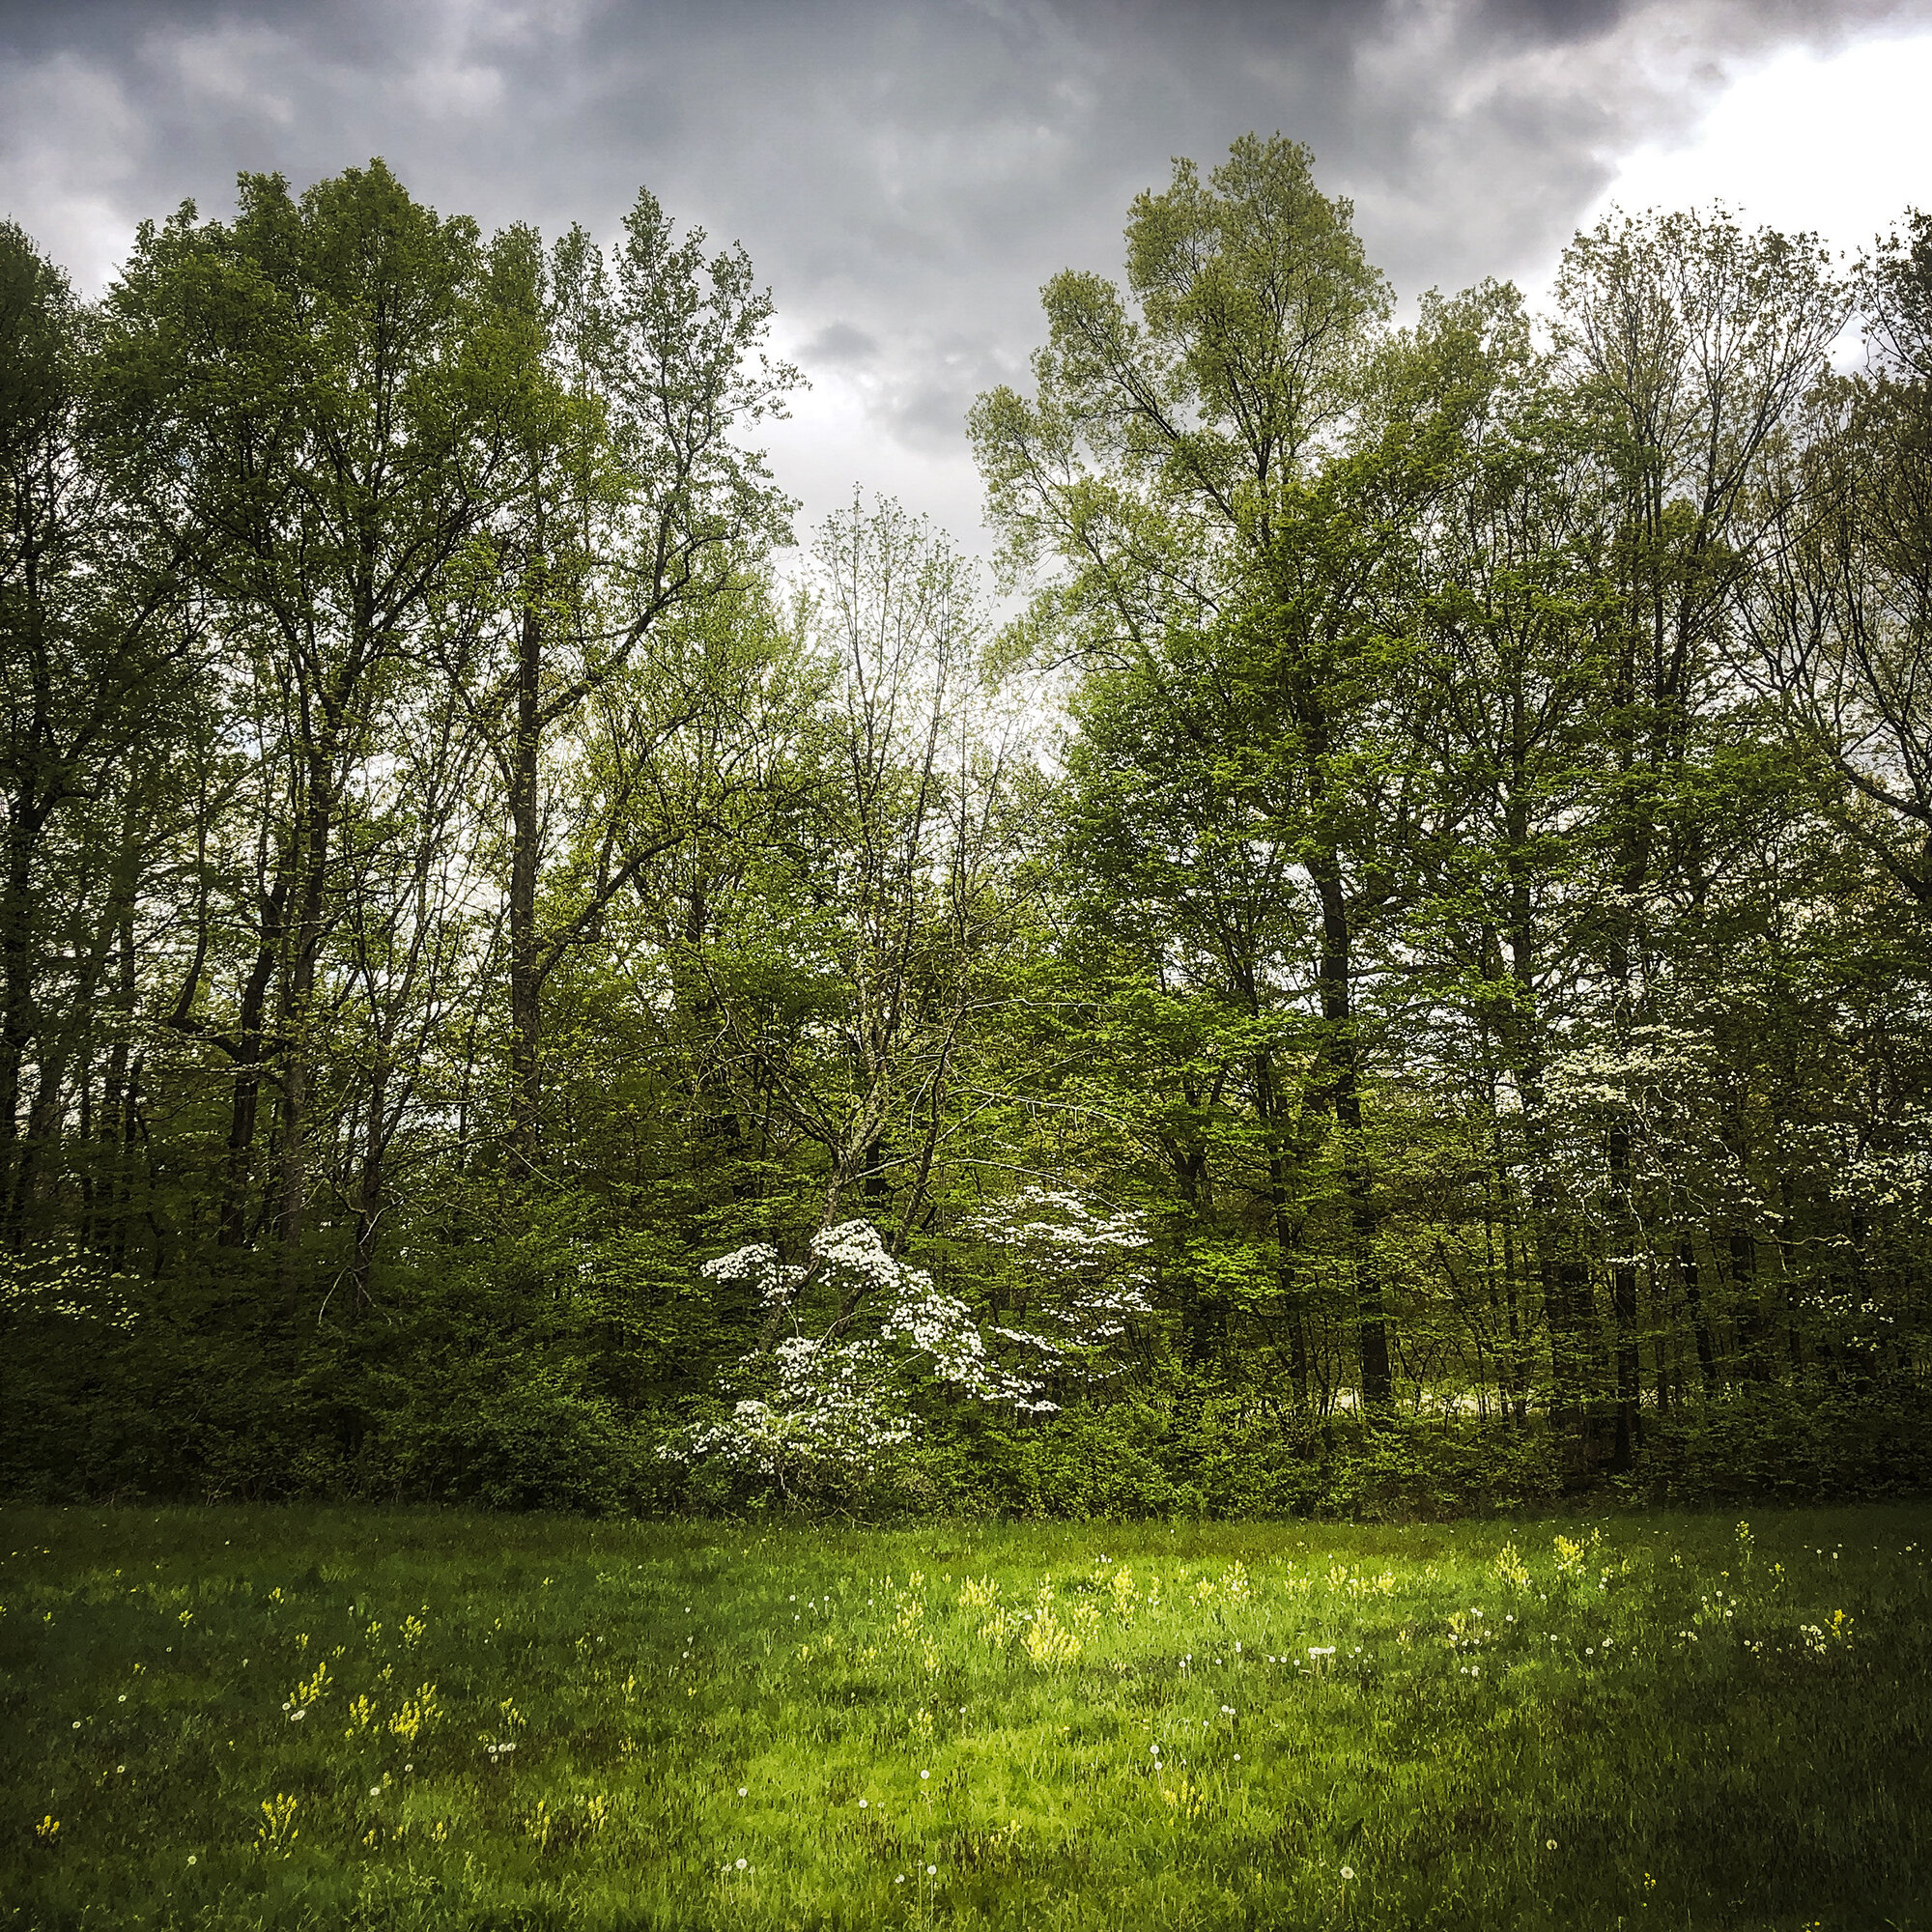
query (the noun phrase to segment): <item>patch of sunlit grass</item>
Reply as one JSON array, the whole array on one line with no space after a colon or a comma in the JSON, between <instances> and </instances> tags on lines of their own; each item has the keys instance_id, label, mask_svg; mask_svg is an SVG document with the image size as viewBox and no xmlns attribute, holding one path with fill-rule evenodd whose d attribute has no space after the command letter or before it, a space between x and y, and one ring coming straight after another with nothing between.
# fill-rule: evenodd
<instances>
[{"instance_id":1,"label":"patch of sunlit grass","mask_svg":"<svg viewBox=\"0 0 1932 1932\"><path fill-rule=\"evenodd\" d=\"M1932 1886L1927 1548L1932 1511L1897 1508L1732 1521L1647 1517L1446 1528L939 1526L915 1533L647 1525L346 1511L12 1512L0 1519L0 1893L4 1925L761 1926L1757 1926L1921 1924Z\"/></svg>"}]
</instances>

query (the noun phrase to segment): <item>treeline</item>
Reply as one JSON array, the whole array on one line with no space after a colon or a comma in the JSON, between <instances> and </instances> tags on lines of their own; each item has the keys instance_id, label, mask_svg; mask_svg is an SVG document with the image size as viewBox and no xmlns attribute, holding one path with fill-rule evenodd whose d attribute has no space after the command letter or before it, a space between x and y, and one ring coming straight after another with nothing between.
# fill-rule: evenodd
<instances>
[{"instance_id":1,"label":"treeline","mask_svg":"<svg viewBox=\"0 0 1932 1932\"><path fill-rule=\"evenodd\" d=\"M1665 1493L1868 1492L1924 1481L1932 1118L1932 220L1917 213L1855 267L1720 213L1613 219L1571 245L1546 316L1502 284L1426 299L1410 327L1299 146L1253 139L1132 206L1124 280L1055 276L1030 392L981 396L969 423L1018 617L996 628L972 569L941 532L859 497L799 552L754 436L799 379L767 352L771 306L741 249L711 254L642 193L613 246L437 216L375 162L294 196L278 177L243 177L236 217L142 226L122 275L88 305L18 229L0 230L0 1452L16 1494L410 1494L571 1507L738 1507L764 1497L1012 1511L1425 1509L1535 1500L1601 1481Z\"/></svg>"}]
</instances>

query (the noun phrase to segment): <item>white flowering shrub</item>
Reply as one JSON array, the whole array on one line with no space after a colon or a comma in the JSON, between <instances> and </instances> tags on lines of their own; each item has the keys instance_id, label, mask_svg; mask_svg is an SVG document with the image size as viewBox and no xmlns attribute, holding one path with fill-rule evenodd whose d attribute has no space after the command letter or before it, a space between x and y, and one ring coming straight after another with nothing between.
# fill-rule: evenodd
<instances>
[{"instance_id":1,"label":"white flowering shrub","mask_svg":"<svg viewBox=\"0 0 1932 1932\"><path fill-rule=\"evenodd\" d=\"M1884 1258L1889 1240L1908 1239L1932 1208L1932 1111L1908 1104L1874 1110L1857 1073L1822 1052L1818 1078L1779 1094L1775 1117L1740 1130L1740 1113L1763 1104L1719 1040L1716 1013L1691 1009L1684 1017L1634 1023L1617 1038L1606 1021L1574 1027L1567 1050L1551 1056L1546 1074L1541 1147L1548 1178L1600 1235L1605 1262L1658 1268L1690 1230L1745 1230L1756 1245L1772 1293L1825 1350L1873 1356L1900 1347L1896 1313L1889 1307ZM1744 1323L1763 1320L1757 1284L1748 1279L1736 1289L1731 1318ZM1608 1164L1610 1128L1621 1129L1628 1159L1629 1190L1616 1188Z\"/></svg>"},{"instance_id":2,"label":"white flowering shrub","mask_svg":"<svg viewBox=\"0 0 1932 1932\"><path fill-rule=\"evenodd\" d=\"M687 1431L675 1452L686 1461L707 1460L772 1478L787 1492L864 1478L915 1434L907 1391L918 1374L985 1402L1010 1402L1021 1410L1048 1411L1037 1375L1016 1372L997 1360L966 1302L937 1289L929 1274L890 1255L872 1224L856 1218L825 1230L813 1239L806 1264L786 1264L770 1244L752 1244L703 1265L707 1278L754 1283L771 1320L791 1322L795 1332L739 1364L741 1378L760 1377L768 1385L762 1395L744 1397L724 1420ZM800 1331L809 1289L812 1304L836 1310L820 1336ZM863 1317L867 1333L853 1332Z\"/></svg>"},{"instance_id":3,"label":"white flowering shrub","mask_svg":"<svg viewBox=\"0 0 1932 1932\"><path fill-rule=\"evenodd\" d=\"M810 1337L794 1336L781 1342L771 1355L774 1386L766 1399L741 1399L725 1421L691 1429L680 1447L688 1460L711 1458L730 1466L772 1477L788 1492L834 1475L857 1475L874 1470L883 1455L911 1439L911 1418L890 1400L890 1366L881 1349L865 1341L828 1347Z\"/></svg>"},{"instance_id":4,"label":"white flowering shrub","mask_svg":"<svg viewBox=\"0 0 1932 1932\"><path fill-rule=\"evenodd\" d=\"M1010 1277L1023 1288L1026 1326L996 1325L994 1334L1034 1350L1041 1362L1091 1380L1108 1374L1113 1364L1116 1344L1124 1339L1134 1319L1152 1315L1149 1236L1136 1214L1095 1208L1069 1192L1030 1186L1000 1208L974 1218L966 1227L1004 1253Z\"/></svg>"},{"instance_id":5,"label":"white flowering shrub","mask_svg":"<svg viewBox=\"0 0 1932 1932\"><path fill-rule=\"evenodd\" d=\"M1579 1206L1601 1205L1609 1183L1605 1132L1614 1122L1628 1133L1634 1180L1655 1189L1665 1188L1692 1172L1707 1197L1747 1195L1751 1183L1719 1132L1720 1094L1726 1075L1710 1028L1655 1021L1633 1025L1620 1042L1606 1027L1578 1026L1567 1050L1552 1055L1547 1069L1544 1095L1548 1156L1554 1167L1550 1178Z\"/></svg>"}]
</instances>

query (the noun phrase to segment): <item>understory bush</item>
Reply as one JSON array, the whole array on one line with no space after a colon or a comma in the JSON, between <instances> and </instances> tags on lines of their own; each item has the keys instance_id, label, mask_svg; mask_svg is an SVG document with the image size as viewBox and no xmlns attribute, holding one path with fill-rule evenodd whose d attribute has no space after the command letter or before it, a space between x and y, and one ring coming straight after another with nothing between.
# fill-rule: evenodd
<instances>
[{"instance_id":1,"label":"understory bush","mask_svg":"<svg viewBox=\"0 0 1932 1932\"><path fill-rule=\"evenodd\" d=\"M1640 1471L1643 1489L1661 1502L1711 1505L1759 1497L1782 1503L1858 1500L1921 1493L1932 1485L1932 1408L1913 1386L1861 1391L1824 1384L1747 1386L1727 1396L1650 1420Z\"/></svg>"},{"instance_id":2,"label":"understory bush","mask_svg":"<svg viewBox=\"0 0 1932 1932\"><path fill-rule=\"evenodd\" d=\"M653 1382L654 1336L612 1335L598 1314L503 1289L489 1294L426 1293L393 1317L293 1337L285 1329L228 1321L218 1300L190 1315L157 1312L84 1352L10 1322L0 1381L0 1488L14 1500L447 1501L495 1510L731 1517L775 1511L880 1522L930 1517L1076 1520L1295 1519L1403 1522L1547 1508L1578 1485L1548 1418L1309 1416L1249 1392L1158 1375L1031 1415L930 1385L914 1400L918 1425L910 1442L802 1493L753 1470L683 1462L670 1449L696 1417ZM1634 1468L1613 1478L1599 1465L1584 1492L1677 1505L1848 1501L1920 1493L1932 1487L1932 1408L1912 1389L1819 1385L1752 1385L1645 1419Z\"/></svg>"}]
</instances>

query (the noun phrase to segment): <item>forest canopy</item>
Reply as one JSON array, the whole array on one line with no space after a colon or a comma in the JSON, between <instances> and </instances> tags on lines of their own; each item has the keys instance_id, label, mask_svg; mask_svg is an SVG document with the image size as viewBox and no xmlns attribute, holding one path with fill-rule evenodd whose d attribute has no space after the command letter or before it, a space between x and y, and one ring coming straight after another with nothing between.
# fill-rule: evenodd
<instances>
[{"instance_id":1,"label":"forest canopy","mask_svg":"<svg viewBox=\"0 0 1932 1932\"><path fill-rule=\"evenodd\" d=\"M1932 991L1932 217L1911 211L1856 264L1719 210L1612 216L1570 245L1545 312L1502 282L1423 298L1409 323L1303 146L1251 136L1132 203L1120 279L1073 268L1048 281L1031 384L982 394L967 424L1001 553L994 585L930 523L863 495L794 547L793 507L755 444L801 379L769 349L773 305L749 262L639 195L614 242L439 216L376 161L307 188L244 175L234 217L145 223L105 296L83 302L27 234L0 225L0 1460L21 1496L410 1496L582 1509L907 1508L1031 1514L1442 1513L1602 1487L1672 1497L1883 1493L1926 1481Z\"/></svg>"}]
</instances>

